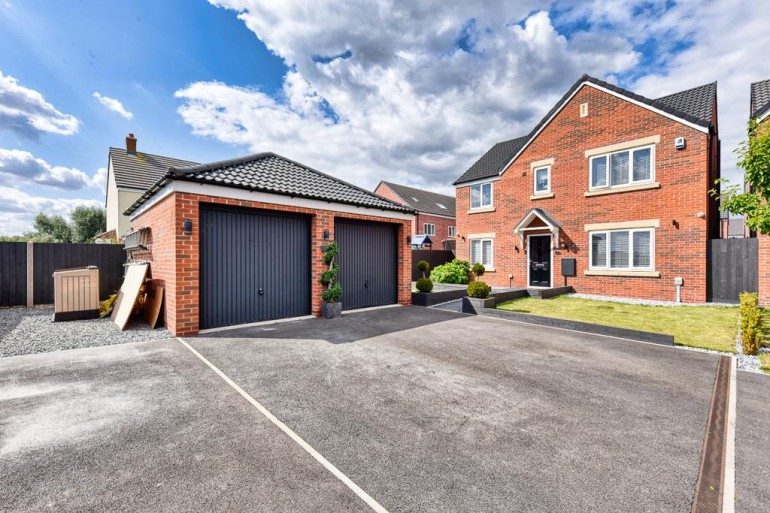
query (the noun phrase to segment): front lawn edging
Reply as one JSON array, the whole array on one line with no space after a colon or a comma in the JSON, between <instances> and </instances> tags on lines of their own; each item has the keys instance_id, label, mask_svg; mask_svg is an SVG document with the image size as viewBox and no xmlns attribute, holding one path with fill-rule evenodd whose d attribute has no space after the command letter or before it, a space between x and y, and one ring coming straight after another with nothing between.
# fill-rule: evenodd
<instances>
[{"instance_id":1,"label":"front lawn edging","mask_svg":"<svg viewBox=\"0 0 770 513\"><path fill-rule=\"evenodd\" d=\"M590 323L568 320L525 314L492 308L481 308L472 313L493 317L507 319L525 323L595 334L615 337L669 346L674 346L674 336L670 335L631 329L613 327Z\"/></svg>"}]
</instances>

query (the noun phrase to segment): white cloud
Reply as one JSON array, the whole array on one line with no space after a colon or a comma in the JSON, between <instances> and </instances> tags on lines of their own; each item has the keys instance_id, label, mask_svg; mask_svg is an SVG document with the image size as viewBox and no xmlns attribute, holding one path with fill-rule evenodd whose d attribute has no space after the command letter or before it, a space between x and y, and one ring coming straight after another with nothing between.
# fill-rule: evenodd
<instances>
[{"instance_id":1,"label":"white cloud","mask_svg":"<svg viewBox=\"0 0 770 513\"><path fill-rule=\"evenodd\" d=\"M0 228L0 232L4 235L17 235L31 230L35 216L40 212L59 215L68 218L72 210L78 206L103 208L102 202L96 200L82 199L63 199L32 196L16 188L0 186Z\"/></svg>"},{"instance_id":2,"label":"white cloud","mask_svg":"<svg viewBox=\"0 0 770 513\"><path fill-rule=\"evenodd\" d=\"M9 150L0 148L0 185L11 185L19 183L33 183L68 190L75 190L92 187L104 190L106 179L106 170L100 169L93 178L78 169L62 166L53 166L44 160L36 157L27 151L19 150Z\"/></svg>"},{"instance_id":3,"label":"white cloud","mask_svg":"<svg viewBox=\"0 0 770 513\"><path fill-rule=\"evenodd\" d=\"M8 75L4 75L0 70L0 128L5 128L23 136L33 138L45 132L63 135L71 135L77 132L79 127L79 120L74 116L62 113L49 103L45 99L41 93L20 85L17 79Z\"/></svg>"},{"instance_id":4,"label":"white cloud","mask_svg":"<svg viewBox=\"0 0 770 513\"><path fill-rule=\"evenodd\" d=\"M99 189L103 193L101 194L106 194L108 172L107 168L99 168L91 179L91 186Z\"/></svg>"},{"instance_id":5,"label":"white cloud","mask_svg":"<svg viewBox=\"0 0 770 513\"><path fill-rule=\"evenodd\" d=\"M443 190L495 142L525 134L576 78L586 71L601 77L630 70L640 58L623 37L610 34L602 38L600 51L580 37L568 40L556 31L547 12L532 12L536 2L507 3L486 1L481 7L467 3L456 5L414 2L395 6L388 2L372 7L371 2L313 2L287 1L269 5L247 0L220 0L215 4L236 9L249 28L290 66L280 97L275 98L256 89L238 88L218 82L196 82L175 93L183 101L179 112L196 134L214 137L225 142L246 146L252 151L272 150L370 188L382 177ZM457 44L464 33L472 45Z\"/></svg>"},{"instance_id":6,"label":"white cloud","mask_svg":"<svg viewBox=\"0 0 770 513\"><path fill-rule=\"evenodd\" d=\"M94 92L93 97L97 99L101 104L109 110L117 113L126 119L129 120L133 119L133 113L129 112L123 105L119 100L109 97L103 95L98 92Z\"/></svg>"}]
</instances>

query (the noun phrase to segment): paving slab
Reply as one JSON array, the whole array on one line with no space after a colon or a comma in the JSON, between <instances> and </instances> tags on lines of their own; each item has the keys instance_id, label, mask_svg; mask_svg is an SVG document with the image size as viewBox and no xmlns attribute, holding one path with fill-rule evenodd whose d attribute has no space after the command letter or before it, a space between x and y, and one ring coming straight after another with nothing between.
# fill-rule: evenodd
<instances>
[{"instance_id":1,"label":"paving slab","mask_svg":"<svg viewBox=\"0 0 770 513\"><path fill-rule=\"evenodd\" d=\"M363 502L177 341L171 340L65 351L0 359L0 511L13 511L370 511Z\"/></svg>"},{"instance_id":2,"label":"paving slab","mask_svg":"<svg viewBox=\"0 0 770 513\"><path fill-rule=\"evenodd\" d=\"M686 511L691 508L717 360L712 355L489 318L464 316L439 310L405 307L350 314L339 320L313 320L259 327L186 340L390 511Z\"/></svg>"},{"instance_id":3,"label":"paving slab","mask_svg":"<svg viewBox=\"0 0 770 513\"><path fill-rule=\"evenodd\" d=\"M736 512L770 511L770 376L739 371L737 375L736 428L736 449L735 468L736 479L735 490Z\"/></svg>"}]
</instances>

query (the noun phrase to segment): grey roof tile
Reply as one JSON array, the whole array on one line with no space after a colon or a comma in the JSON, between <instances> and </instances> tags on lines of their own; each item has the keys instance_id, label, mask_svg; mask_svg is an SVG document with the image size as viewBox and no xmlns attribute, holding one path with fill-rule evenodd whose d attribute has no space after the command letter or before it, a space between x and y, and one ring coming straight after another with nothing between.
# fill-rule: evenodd
<instances>
[{"instance_id":1,"label":"grey roof tile","mask_svg":"<svg viewBox=\"0 0 770 513\"><path fill-rule=\"evenodd\" d=\"M403 201L408 206L418 212L448 217L455 217L455 197L393 183L392 182L382 181L380 182L386 185L396 193ZM440 205L445 207L443 209Z\"/></svg>"},{"instance_id":2,"label":"grey roof tile","mask_svg":"<svg viewBox=\"0 0 770 513\"><path fill-rule=\"evenodd\" d=\"M142 152L128 153L125 149L110 147L109 156L112 162L116 182L118 189L127 188L146 190L167 173L169 168L196 165L196 162L167 157Z\"/></svg>"},{"instance_id":3,"label":"grey roof tile","mask_svg":"<svg viewBox=\"0 0 770 513\"><path fill-rule=\"evenodd\" d=\"M167 183L176 180L223 186L295 197L334 202L393 211L412 212L411 208L403 206L358 187L273 153L262 153L245 157L195 166L172 168L135 202L124 214L129 215L147 201Z\"/></svg>"},{"instance_id":4,"label":"grey roof tile","mask_svg":"<svg viewBox=\"0 0 770 513\"><path fill-rule=\"evenodd\" d=\"M497 176L505 165L529 143L548 122L551 118L583 83L588 82L626 97L658 109L680 119L705 127L712 127L712 114L717 93L716 82L655 99L650 99L588 75L582 75L544 117L538 123L528 135L496 144L460 177L454 183L455 185L481 179Z\"/></svg>"},{"instance_id":5,"label":"grey roof tile","mask_svg":"<svg viewBox=\"0 0 770 513\"><path fill-rule=\"evenodd\" d=\"M761 114L770 109L770 79L756 82L751 84L750 116L752 118L756 117Z\"/></svg>"}]
</instances>

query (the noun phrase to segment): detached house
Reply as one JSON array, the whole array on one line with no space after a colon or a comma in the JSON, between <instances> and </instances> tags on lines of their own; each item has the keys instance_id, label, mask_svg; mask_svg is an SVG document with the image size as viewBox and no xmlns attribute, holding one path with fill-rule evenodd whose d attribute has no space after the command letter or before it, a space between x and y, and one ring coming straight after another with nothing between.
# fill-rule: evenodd
<instances>
[{"instance_id":1,"label":"detached house","mask_svg":"<svg viewBox=\"0 0 770 513\"><path fill-rule=\"evenodd\" d=\"M384 181L380 181L374 192L381 196L409 207L416 212L412 225L412 237L419 234L428 235L437 246L440 242L446 249L454 249L454 243L456 227L455 216L455 197L445 195Z\"/></svg>"},{"instance_id":2,"label":"detached house","mask_svg":"<svg viewBox=\"0 0 770 513\"><path fill-rule=\"evenodd\" d=\"M458 257L486 265L485 280L495 286L544 287L571 286L575 291L589 294L665 300L675 300L678 286L683 302L706 302L707 293L707 240L719 237L719 214L716 201L707 193L720 174L716 82L652 100L586 75L579 79L529 134L496 144L456 181Z\"/></svg>"},{"instance_id":3,"label":"detached house","mask_svg":"<svg viewBox=\"0 0 770 513\"><path fill-rule=\"evenodd\" d=\"M170 167L181 167L195 165L197 163L137 151L137 140L132 133L126 137L125 148L110 147L108 158L108 174L106 200L106 230L105 235L121 239L130 229L130 222L127 216L123 214L144 192L166 173Z\"/></svg>"}]
</instances>

